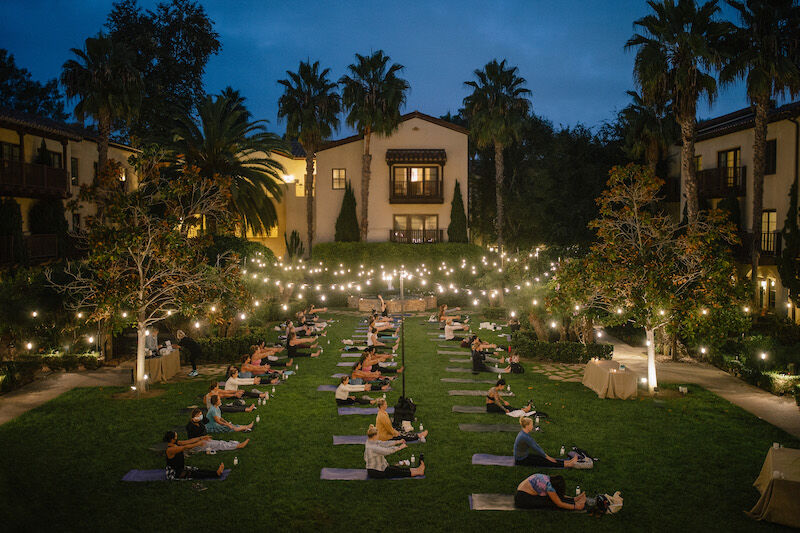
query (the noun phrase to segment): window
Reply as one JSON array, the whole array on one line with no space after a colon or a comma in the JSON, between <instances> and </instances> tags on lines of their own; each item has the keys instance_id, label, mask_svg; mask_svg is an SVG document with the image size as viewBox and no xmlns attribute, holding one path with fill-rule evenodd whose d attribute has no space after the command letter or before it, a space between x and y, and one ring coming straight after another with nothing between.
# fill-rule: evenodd
<instances>
[{"instance_id":1,"label":"window","mask_svg":"<svg viewBox=\"0 0 800 533\"><path fill-rule=\"evenodd\" d=\"M694 157L695 171L698 172L702 170L703 170L703 160L702 155L697 155Z\"/></svg>"},{"instance_id":2,"label":"window","mask_svg":"<svg viewBox=\"0 0 800 533\"><path fill-rule=\"evenodd\" d=\"M416 243L435 242L439 241L438 219L438 215L394 215L393 220L393 231L391 236L393 241L398 242Z\"/></svg>"},{"instance_id":3,"label":"window","mask_svg":"<svg viewBox=\"0 0 800 533\"><path fill-rule=\"evenodd\" d=\"M390 200L398 201L417 200L439 202L443 202L439 166L416 166L412 167L394 166L392 173L390 193Z\"/></svg>"},{"instance_id":4,"label":"window","mask_svg":"<svg viewBox=\"0 0 800 533\"><path fill-rule=\"evenodd\" d=\"M733 187L737 186L737 180L739 173L739 168L741 165L741 152L739 147L734 149L728 150L718 152L718 166L725 182L728 187Z\"/></svg>"},{"instance_id":5,"label":"window","mask_svg":"<svg viewBox=\"0 0 800 533\"><path fill-rule=\"evenodd\" d=\"M776 174L777 168L777 139L767 140L766 146L765 161L765 174L769 175Z\"/></svg>"},{"instance_id":6,"label":"window","mask_svg":"<svg viewBox=\"0 0 800 533\"><path fill-rule=\"evenodd\" d=\"M776 237L777 233L776 220L776 210L763 210L761 220L761 251L767 253L776 253Z\"/></svg>"},{"instance_id":7,"label":"window","mask_svg":"<svg viewBox=\"0 0 800 533\"><path fill-rule=\"evenodd\" d=\"M49 161L49 166L56 168L62 168L62 154L58 152L48 151Z\"/></svg>"},{"instance_id":8,"label":"window","mask_svg":"<svg viewBox=\"0 0 800 533\"><path fill-rule=\"evenodd\" d=\"M295 193L296 197L305 197L305 175L301 175L296 179L295 184ZM316 179L312 188L312 196L315 195ZM316 175L313 176L316 177Z\"/></svg>"},{"instance_id":9,"label":"window","mask_svg":"<svg viewBox=\"0 0 800 533\"><path fill-rule=\"evenodd\" d=\"M71 186L79 186L79 162L78 158L72 157L70 163L71 163L70 167L71 171Z\"/></svg>"},{"instance_id":10,"label":"window","mask_svg":"<svg viewBox=\"0 0 800 533\"><path fill-rule=\"evenodd\" d=\"M76 232L81 230L81 218L80 214L76 213L73 213L72 218L72 230Z\"/></svg>"},{"instance_id":11,"label":"window","mask_svg":"<svg viewBox=\"0 0 800 533\"><path fill-rule=\"evenodd\" d=\"M0 143L0 159L7 160L20 161L20 149L19 145L15 144L7 143Z\"/></svg>"},{"instance_id":12,"label":"window","mask_svg":"<svg viewBox=\"0 0 800 533\"><path fill-rule=\"evenodd\" d=\"M345 189L346 183L346 169L341 168L337 169L332 169L332 190L341 190Z\"/></svg>"}]
</instances>

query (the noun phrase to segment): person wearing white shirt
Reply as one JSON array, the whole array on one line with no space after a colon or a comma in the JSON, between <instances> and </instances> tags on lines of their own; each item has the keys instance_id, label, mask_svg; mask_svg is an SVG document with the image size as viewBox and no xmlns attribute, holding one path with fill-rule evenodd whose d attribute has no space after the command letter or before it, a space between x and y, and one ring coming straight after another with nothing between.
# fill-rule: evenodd
<instances>
[{"instance_id":1,"label":"person wearing white shirt","mask_svg":"<svg viewBox=\"0 0 800 533\"><path fill-rule=\"evenodd\" d=\"M227 374L227 378L225 384L225 391L237 391L239 386L248 385L256 385L260 383L260 378L257 377L253 378L242 378L238 377L238 369L234 366L229 366ZM267 396L267 393L254 388L250 391L244 391L243 395L247 397L262 398Z\"/></svg>"},{"instance_id":2,"label":"person wearing white shirt","mask_svg":"<svg viewBox=\"0 0 800 533\"><path fill-rule=\"evenodd\" d=\"M455 340L459 341L463 340L463 337L454 335L454 332L461 330L468 330L469 326L454 323L452 319L447 319L444 329L445 333L445 340Z\"/></svg>"},{"instance_id":3,"label":"person wearing white shirt","mask_svg":"<svg viewBox=\"0 0 800 533\"><path fill-rule=\"evenodd\" d=\"M350 380L349 376L343 376L335 392L335 397L337 405L372 404L373 404L377 401L367 396L357 397L350 394L354 392L363 392L371 390L371 385L367 384L357 385L350 384Z\"/></svg>"}]
</instances>

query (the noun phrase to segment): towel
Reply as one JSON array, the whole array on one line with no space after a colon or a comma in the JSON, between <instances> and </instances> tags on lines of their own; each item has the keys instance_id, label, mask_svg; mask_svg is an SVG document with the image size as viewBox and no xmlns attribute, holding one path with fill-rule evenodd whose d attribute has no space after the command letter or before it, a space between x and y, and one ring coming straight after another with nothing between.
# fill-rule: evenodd
<instances>
[{"instance_id":1,"label":"towel","mask_svg":"<svg viewBox=\"0 0 800 533\"><path fill-rule=\"evenodd\" d=\"M126 473L121 481L132 482L161 481L167 481L166 474L164 469L146 470L141 470L133 469ZM230 469L225 469L219 478L209 478L208 481L219 480L225 480L231 471Z\"/></svg>"}]
</instances>

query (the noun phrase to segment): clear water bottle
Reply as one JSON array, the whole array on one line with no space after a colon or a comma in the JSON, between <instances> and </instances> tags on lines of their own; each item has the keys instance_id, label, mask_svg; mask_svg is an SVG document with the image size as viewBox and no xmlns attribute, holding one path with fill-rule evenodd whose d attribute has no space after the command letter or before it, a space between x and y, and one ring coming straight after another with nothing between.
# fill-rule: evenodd
<instances>
[{"instance_id":1,"label":"clear water bottle","mask_svg":"<svg viewBox=\"0 0 800 533\"><path fill-rule=\"evenodd\" d=\"M238 466L239 460L238 461L238 456L235 456L233 462L234 466Z\"/></svg>"},{"instance_id":2,"label":"clear water bottle","mask_svg":"<svg viewBox=\"0 0 800 533\"><path fill-rule=\"evenodd\" d=\"M257 415L255 421L257 422L255 423L260 423L260 415Z\"/></svg>"},{"instance_id":3,"label":"clear water bottle","mask_svg":"<svg viewBox=\"0 0 800 533\"><path fill-rule=\"evenodd\" d=\"M415 456L413 453L410 460L412 465L415 463Z\"/></svg>"},{"instance_id":4,"label":"clear water bottle","mask_svg":"<svg viewBox=\"0 0 800 533\"><path fill-rule=\"evenodd\" d=\"M273 391L271 391L274 396L275 392L275 387L273 384L272 390Z\"/></svg>"},{"instance_id":5,"label":"clear water bottle","mask_svg":"<svg viewBox=\"0 0 800 533\"><path fill-rule=\"evenodd\" d=\"M295 366L295 370L296 372L299 371L299 364L296 364Z\"/></svg>"},{"instance_id":6,"label":"clear water bottle","mask_svg":"<svg viewBox=\"0 0 800 533\"><path fill-rule=\"evenodd\" d=\"M540 422L540 420L539 416L536 416L535 419L535 425L538 426L539 426Z\"/></svg>"},{"instance_id":7,"label":"clear water bottle","mask_svg":"<svg viewBox=\"0 0 800 533\"><path fill-rule=\"evenodd\" d=\"M423 425L420 421L419 430L420 432L424 431Z\"/></svg>"},{"instance_id":8,"label":"clear water bottle","mask_svg":"<svg viewBox=\"0 0 800 533\"><path fill-rule=\"evenodd\" d=\"M565 452L565 447L562 445L560 449L560 456L564 456Z\"/></svg>"},{"instance_id":9,"label":"clear water bottle","mask_svg":"<svg viewBox=\"0 0 800 533\"><path fill-rule=\"evenodd\" d=\"M577 485L575 490L575 494L576 496L580 495L581 491L580 487L581 486Z\"/></svg>"}]
</instances>

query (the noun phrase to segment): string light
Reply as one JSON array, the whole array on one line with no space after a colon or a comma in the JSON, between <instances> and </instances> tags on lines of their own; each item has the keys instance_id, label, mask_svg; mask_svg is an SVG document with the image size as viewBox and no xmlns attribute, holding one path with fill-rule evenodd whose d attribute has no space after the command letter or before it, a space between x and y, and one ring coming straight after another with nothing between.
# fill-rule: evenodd
<instances>
[{"instance_id":1,"label":"string light","mask_svg":"<svg viewBox=\"0 0 800 533\"><path fill-rule=\"evenodd\" d=\"M38 311L33 311L32 313L32 317L35 318L38 316Z\"/></svg>"},{"instance_id":2,"label":"string light","mask_svg":"<svg viewBox=\"0 0 800 533\"><path fill-rule=\"evenodd\" d=\"M200 327L200 323L199 321L195 321L194 324L195 329L199 329Z\"/></svg>"},{"instance_id":3,"label":"string light","mask_svg":"<svg viewBox=\"0 0 800 533\"><path fill-rule=\"evenodd\" d=\"M31 342L27 342L26 345L27 350L31 350L33 348L33 344Z\"/></svg>"}]
</instances>

